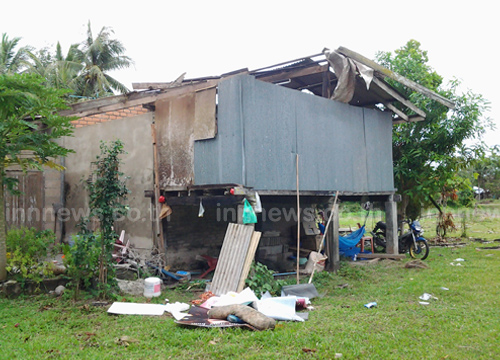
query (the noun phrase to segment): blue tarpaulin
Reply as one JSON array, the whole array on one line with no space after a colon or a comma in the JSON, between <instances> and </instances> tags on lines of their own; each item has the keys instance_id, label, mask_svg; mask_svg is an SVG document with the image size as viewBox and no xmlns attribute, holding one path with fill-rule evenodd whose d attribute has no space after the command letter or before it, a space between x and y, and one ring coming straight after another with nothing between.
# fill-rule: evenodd
<instances>
[{"instance_id":1,"label":"blue tarpaulin","mask_svg":"<svg viewBox=\"0 0 500 360\"><path fill-rule=\"evenodd\" d=\"M360 248L356 246L359 242L363 236L365 232L365 226L364 226L355 231L345 236L339 236L339 251L341 255L348 257L354 258L355 255L360 253Z\"/></svg>"}]
</instances>

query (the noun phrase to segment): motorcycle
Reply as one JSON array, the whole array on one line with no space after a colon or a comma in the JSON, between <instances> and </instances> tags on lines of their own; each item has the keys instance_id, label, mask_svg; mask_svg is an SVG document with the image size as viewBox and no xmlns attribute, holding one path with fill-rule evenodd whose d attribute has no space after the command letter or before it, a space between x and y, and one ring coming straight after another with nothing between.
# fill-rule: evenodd
<instances>
[{"instance_id":1,"label":"motorcycle","mask_svg":"<svg viewBox=\"0 0 500 360\"><path fill-rule=\"evenodd\" d=\"M420 224L417 220L411 222L408 220L402 222L408 224L410 230L398 236L399 253L409 253L412 258L423 260L427 258L429 253L429 248L427 240L421 236L423 230ZM371 233L373 237L375 249L375 252L386 252L386 223L379 221Z\"/></svg>"}]
</instances>

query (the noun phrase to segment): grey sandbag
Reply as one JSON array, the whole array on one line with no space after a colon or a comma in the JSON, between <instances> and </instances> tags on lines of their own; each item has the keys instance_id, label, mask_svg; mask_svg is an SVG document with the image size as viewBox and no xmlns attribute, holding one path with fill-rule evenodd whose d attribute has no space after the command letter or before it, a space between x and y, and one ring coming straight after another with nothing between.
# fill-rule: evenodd
<instances>
[{"instance_id":1,"label":"grey sandbag","mask_svg":"<svg viewBox=\"0 0 500 360\"><path fill-rule=\"evenodd\" d=\"M218 319L226 319L230 315L234 315L238 317L247 323L260 330L274 329L276 323L274 319L268 317L256 310L246 305L226 305L228 306L213 307L208 313L209 318Z\"/></svg>"},{"instance_id":2,"label":"grey sandbag","mask_svg":"<svg viewBox=\"0 0 500 360\"><path fill-rule=\"evenodd\" d=\"M289 296L306 297L310 299L315 298L313 297L318 297L319 295L314 285L315 284L300 284L296 285L291 285L283 286L282 289L282 296Z\"/></svg>"}]
</instances>

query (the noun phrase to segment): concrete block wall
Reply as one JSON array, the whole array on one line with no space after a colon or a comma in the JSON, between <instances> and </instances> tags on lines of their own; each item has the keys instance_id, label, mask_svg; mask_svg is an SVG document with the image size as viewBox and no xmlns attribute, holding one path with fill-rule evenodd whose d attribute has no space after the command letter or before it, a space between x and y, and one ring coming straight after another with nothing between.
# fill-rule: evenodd
<instances>
[{"instance_id":1,"label":"concrete block wall","mask_svg":"<svg viewBox=\"0 0 500 360\"><path fill-rule=\"evenodd\" d=\"M211 207L205 206L205 212L203 217L198 217L199 206L189 206L180 205L176 206L172 206L173 213L163 222L167 246L167 262L173 269L192 270L200 263L196 260L196 255L207 255L218 258L227 228L230 222L238 222L230 214L236 214L236 207L225 208L219 207ZM224 216L225 211L228 216Z\"/></svg>"}]
</instances>

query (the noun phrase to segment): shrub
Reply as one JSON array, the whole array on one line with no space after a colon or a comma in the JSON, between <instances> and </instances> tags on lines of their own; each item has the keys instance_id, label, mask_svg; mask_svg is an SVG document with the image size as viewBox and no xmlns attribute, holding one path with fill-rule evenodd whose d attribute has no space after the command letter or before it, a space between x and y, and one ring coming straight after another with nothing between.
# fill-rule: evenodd
<instances>
[{"instance_id":1,"label":"shrub","mask_svg":"<svg viewBox=\"0 0 500 360\"><path fill-rule=\"evenodd\" d=\"M43 278L47 278L53 276L54 265L50 262L46 258L58 251L58 247L54 246L56 239L54 232L50 230L39 231L33 228L22 227L18 229L11 229L7 234L6 244L7 250L7 271L10 275L18 280L29 279L39 283Z\"/></svg>"}]
</instances>

